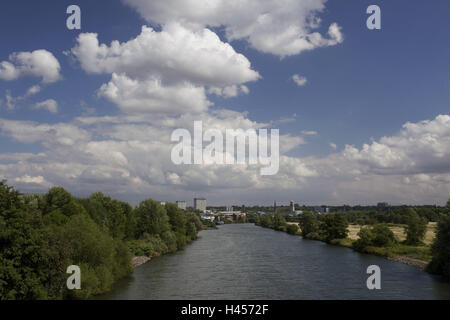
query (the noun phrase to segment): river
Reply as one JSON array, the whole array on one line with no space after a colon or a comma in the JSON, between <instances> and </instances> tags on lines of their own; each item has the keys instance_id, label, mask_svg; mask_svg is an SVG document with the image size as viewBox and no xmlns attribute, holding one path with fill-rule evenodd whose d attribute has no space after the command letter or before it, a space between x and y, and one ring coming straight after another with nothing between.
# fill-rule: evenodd
<instances>
[{"instance_id":1,"label":"river","mask_svg":"<svg viewBox=\"0 0 450 320\"><path fill-rule=\"evenodd\" d=\"M450 284L417 268L371 255L361 254L347 248L329 245L318 241L305 240L298 236L294 236L249 224L222 225L216 230L206 230L199 233L199 239L187 246L183 251L153 259L149 262L137 268L132 275L118 282L110 293L98 298L102 299L300 299L450 299ZM368 290L366 284L368 276L365 271L369 265L378 265L381 269L381 290Z\"/></svg>"}]
</instances>

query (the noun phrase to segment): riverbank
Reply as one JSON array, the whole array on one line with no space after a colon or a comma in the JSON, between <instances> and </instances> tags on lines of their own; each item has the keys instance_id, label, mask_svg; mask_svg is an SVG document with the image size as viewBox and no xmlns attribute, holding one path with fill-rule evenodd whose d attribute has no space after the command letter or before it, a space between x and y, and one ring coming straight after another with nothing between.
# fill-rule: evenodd
<instances>
[{"instance_id":1,"label":"riverbank","mask_svg":"<svg viewBox=\"0 0 450 320\"><path fill-rule=\"evenodd\" d=\"M384 299L388 300L407 299L450 299L450 284L421 270L374 255L360 254L342 247L323 244L317 241L309 241L270 229L256 227L252 224L239 224L220 225L217 231L210 229L200 232L198 240L177 253L161 256L135 269L134 275L119 282L111 292L100 297L103 300L122 300L126 299L143 300L231 300L316 300L342 300L346 299L357 300ZM368 290L366 285L367 275L366 271L368 265L379 265L382 271L382 290Z\"/></svg>"},{"instance_id":2,"label":"riverbank","mask_svg":"<svg viewBox=\"0 0 450 320\"><path fill-rule=\"evenodd\" d=\"M431 244L435 234L430 234L435 230L436 225L432 224L427 232L427 242L422 246L409 246L398 243L391 247L367 247L360 253L370 254L382 257L392 261L399 262L405 264L424 270L431 260ZM349 235L347 238L331 240L328 244L340 246L359 251L354 249L353 244L358 238L357 234L362 226L349 225ZM403 235L399 232L400 226L391 226L397 229L395 233L396 237L402 239ZM297 232L298 233L291 235L301 235L301 231L299 227ZM287 225L294 224L298 227L298 223L288 222ZM276 231L282 231L288 233L288 228ZM310 240L325 241L318 239L308 239Z\"/></svg>"},{"instance_id":3,"label":"riverbank","mask_svg":"<svg viewBox=\"0 0 450 320\"><path fill-rule=\"evenodd\" d=\"M397 256L397 257L390 258L392 257L387 257L388 260L394 261L402 263L425 270L425 269L428 264L428 262L422 260L414 259L409 257L403 256Z\"/></svg>"},{"instance_id":4,"label":"riverbank","mask_svg":"<svg viewBox=\"0 0 450 320\"><path fill-rule=\"evenodd\" d=\"M138 268L137 267L146 263L151 260L151 257L143 256L136 256L132 258L132 264L134 268Z\"/></svg>"},{"instance_id":5,"label":"riverbank","mask_svg":"<svg viewBox=\"0 0 450 320\"><path fill-rule=\"evenodd\" d=\"M431 260L430 246L419 246L417 247L398 244L392 247L367 247L360 251L353 249L353 243L357 240L348 238L343 239L337 239L330 242L330 244L349 248L362 253L374 255L382 257L392 261L395 261L425 270L426 267Z\"/></svg>"}]
</instances>

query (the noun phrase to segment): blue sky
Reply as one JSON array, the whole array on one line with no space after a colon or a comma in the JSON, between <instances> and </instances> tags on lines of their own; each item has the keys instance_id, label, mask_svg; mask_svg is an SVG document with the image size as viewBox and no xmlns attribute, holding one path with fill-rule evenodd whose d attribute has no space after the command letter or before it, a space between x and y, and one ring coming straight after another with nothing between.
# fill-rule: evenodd
<instances>
[{"instance_id":1,"label":"blue sky","mask_svg":"<svg viewBox=\"0 0 450 320\"><path fill-rule=\"evenodd\" d=\"M353 181L348 195L336 195L336 190L323 190L321 179L326 179L345 189L345 183L355 177L336 177L322 167L326 166L335 167L334 161L342 162L349 161L342 152L349 145L362 152L364 143L381 142L382 137L401 137L402 126L407 122L416 123L425 120L433 121L439 115L448 115L450 96L450 18L450 2L442 0L430 2L424 1L319 1L324 3L324 9L311 13L321 19L320 26L313 29L326 37L328 28L332 23L338 23L344 40L337 44L319 47L283 57L275 53L266 52L255 44L248 38L229 40L225 30L237 22L231 20L228 25L204 26L217 34L223 43L229 43L236 53L244 55L261 77L258 81L236 81L247 86L250 92L230 98L208 94L209 101L215 104L207 109L210 115L215 110L233 110L257 123L272 123L272 127L280 128L280 134L299 137L305 141L286 151L285 155L306 163L317 174L305 181L303 176L288 182L288 196L301 202L338 204L346 202L357 203L384 201L401 202L416 201L414 194L422 194L424 190L417 187L407 196L409 186L396 186L397 180L414 180L417 175L430 175L430 183L440 175L450 173L445 170L424 170L437 165L434 158L419 168L398 169L398 164L383 163L383 174L371 167L358 170L366 175L362 180L373 181L361 189L380 194L365 197L361 194L352 195ZM116 102L97 95L99 87L111 80L111 72L96 74L80 66L80 57L67 52L77 46L77 38L81 33L96 32L100 42L109 46L114 39L122 43L135 38L140 34L142 25L152 26L157 33L164 29L163 17L154 16L143 9L132 5L117 1L35 1L3 1L0 13L0 61L9 61L9 55L14 52L31 52L38 49L44 49L53 54L60 65L61 80L43 85L38 77L24 76L14 80L0 80L0 119L16 120L23 124L32 121L37 124L72 124L76 117L91 116L120 116L127 113ZM160 191L151 190L158 197L173 200L199 195L209 196L216 202L267 202L267 191L283 182L263 183L263 187L254 188L246 183L228 188L209 182L190 181L187 176L179 190L166 196L162 189L174 190L167 181L156 183L149 178L149 185L161 184ZM5 166L0 173L22 189L33 191L45 191L50 185L61 184L75 193L93 192L104 185L82 186L75 180L69 183L62 177L45 175L45 169L35 171L35 160L29 160L30 172ZM49 153L60 148L43 139L24 143L12 129L5 130L4 123L0 140L2 154L21 153ZM82 13L82 30L68 30L65 26L67 6L75 3L80 6ZM382 30L367 30L366 25L366 8L372 4L380 5L382 15ZM437 194L427 186L422 186L429 192L417 201L442 203L449 192L449 181L440 179L444 189ZM32 85L41 85L41 92L16 101L13 108L6 107L6 96L22 97ZM53 113L43 109L36 110L31 106L48 99L56 100L59 112ZM111 186L111 194L134 202L145 195L130 195L125 191L117 191ZM299 87L291 79L295 73L307 78L306 85ZM422 161L409 154L398 162L418 164ZM372 159L361 159L365 154L357 157L355 166L371 164ZM405 156L404 150L397 150L402 143L393 146L388 144L390 152ZM389 191L382 191L382 181L396 187ZM92 131L91 141L100 140L98 128ZM437 136L438 143L444 143L448 137L444 127L444 136ZM9 159L0 163L19 163L19 158ZM26 183L26 176L43 178ZM316 135L304 135L301 131L316 131ZM239 195L246 190L249 199ZM337 144L337 149L330 147L330 143ZM287 193L280 190L280 197ZM169 170L162 168L164 175ZM35 183L44 179L46 183ZM105 185L115 185L112 181ZM313 187L318 189L304 191Z\"/></svg>"}]
</instances>

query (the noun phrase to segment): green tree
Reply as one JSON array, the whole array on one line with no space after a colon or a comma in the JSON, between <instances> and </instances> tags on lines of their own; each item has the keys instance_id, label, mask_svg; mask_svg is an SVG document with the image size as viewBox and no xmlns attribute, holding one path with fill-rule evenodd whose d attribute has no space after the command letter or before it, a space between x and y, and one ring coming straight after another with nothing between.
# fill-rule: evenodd
<instances>
[{"instance_id":1,"label":"green tree","mask_svg":"<svg viewBox=\"0 0 450 320\"><path fill-rule=\"evenodd\" d=\"M163 233L161 237L165 244L167 245L169 254L170 253L173 253L177 251L178 249L182 249L177 247L177 239L176 234L172 231L168 230Z\"/></svg>"},{"instance_id":2,"label":"green tree","mask_svg":"<svg viewBox=\"0 0 450 320\"><path fill-rule=\"evenodd\" d=\"M39 216L29 213L25 204L20 198L18 193L14 188L7 186L5 181L0 181L0 300L11 299L40 299L55 298L49 290L53 284L51 276L54 269L52 252L49 249L47 243L47 232L43 225Z\"/></svg>"},{"instance_id":3,"label":"green tree","mask_svg":"<svg viewBox=\"0 0 450 320\"><path fill-rule=\"evenodd\" d=\"M450 278L450 216L447 215L442 217L438 224L436 237L432 246L432 260L427 267L427 271L431 273L438 274L445 276L446 278Z\"/></svg>"},{"instance_id":4,"label":"green tree","mask_svg":"<svg viewBox=\"0 0 450 320\"><path fill-rule=\"evenodd\" d=\"M260 224L262 227L269 228L273 228L274 224L273 223L273 219L271 215L267 214L264 214L260 216Z\"/></svg>"},{"instance_id":5,"label":"green tree","mask_svg":"<svg viewBox=\"0 0 450 320\"><path fill-rule=\"evenodd\" d=\"M193 223L195 226L197 232L198 232L204 229L204 228L203 224L198 216L194 213L188 213L187 216L187 221Z\"/></svg>"},{"instance_id":6,"label":"green tree","mask_svg":"<svg viewBox=\"0 0 450 320\"><path fill-rule=\"evenodd\" d=\"M286 222L285 218L281 215L277 214L273 217L272 222L273 220L272 228L278 231L285 231L286 227Z\"/></svg>"},{"instance_id":7,"label":"green tree","mask_svg":"<svg viewBox=\"0 0 450 320\"><path fill-rule=\"evenodd\" d=\"M148 200L142 201L139 205L135 210L137 221L138 233L141 237L145 233L152 235L157 235L162 236L166 232L171 230L171 227L169 223L169 217L167 216L166 209L158 202L149 198Z\"/></svg>"},{"instance_id":8,"label":"green tree","mask_svg":"<svg viewBox=\"0 0 450 320\"><path fill-rule=\"evenodd\" d=\"M187 231L186 226L187 218L185 212L181 209L175 204L171 203L167 203L165 206L169 220L169 222L176 237L177 248L180 249L184 248L188 241Z\"/></svg>"},{"instance_id":9,"label":"green tree","mask_svg":"<svg viewBox=\"0 0 450 320\"><path fill-rule=\"evenodd\" d=\"M373 243L373 245L379 247L387 247L392 245L395 241L395 236L391 229L389 229L386 225L382 224L373 225L372 232L374 236Z\"/></svg>"},{"instance_id":10,"label":"green tree","mask_svg":"<svg viewBox=\"0 0 450 320\"><path fill-rule=\"evenodd\" d=\"M359 238L353 243L353 247L357 250L362 251L367 247L371 246L382 247L387 247L392 245L395 241L395 236L393 232L385 225L381 224L377 224L372 227L362 227L358 234Z\"/></svg>"},{"instance_id":11,"label":"green tree","mask_svg":"<svg viewBox=\"0 0 450 320\"><path fill-rule=\"evenodd\" d=\"M127 213L131 212L131 207L127 204L123 202L113 199L99 192L98 192L91 195L90 200L97 202L102 208L96 208L97 212L91 212L92 216L98 215L98 211L102 212L101 219L100 223L108 229L111 236L118 239L122 239L125 237L127 222Z\"/></svg>"},{"instance_id":12,"label":"green tree","mask_svg":"<svg viewBox=\"0 0 450 320\"><path fill-rule=\"evenodd\" d=\"M450 214L450 198L447 202L444 212L446 214Z\"/></svg>"},{"instance_id":13,"label":"green tree","mask_svg":"<svg viewBox=\"0 0 450 320\"><path fill-rule=\"evenodd\" d=\"M186 234L189 240L196 240L197 238L197 232L196 225L188 220L186 222Z\"/></svg>"},{"instance_id":14,"label":"green tree","mask_svg":"<svg viewBox=\"0 0 450 320\"><path fill-rule=\"evenodd\" d=\"M309 238L314 236L312 235L318 235L319 227L319 223L317 217L313 213L309 212L304 212L301 217L299 224L301 230L302 236L305 238Z\"/></svg>"},{"instance_id":15,"label":"green tree","mask_svg":"<svg viewBox=\"0 0 450 320\"><path fill-rule=\"evenodd\" d=\"M409 207L408 211L407 226L405 227L406 237L405 243L409 245L416 245L420 244L424 237L427 229L427 220L423 218L419 217L415 210Z\"/></svg>"},{"instance_id":16,"label":"green tree","mask_svg":"<svg viewBox=\"0 0 450 320\"><path fill-rule=\"evenodd\" d=\"M352 245L355 250L362 251L367 247L372 246L375 237L373 233L371 228L367 227L362 227L358 233L358 238Z\"/></svg>"},{"instance_id":17,"label":"green tree","mask_svg":"<svg viewBox=\"0 0 450 320\"><path fill-rule=\"evenodd\" d=\"M85 298L108 291L116 280L128 274L132 271L130 253L120 241L114 241L112 237L101 230L97 224L88 215L75 215L70 218L69 222L65 225L62 233L63 237L69 244L67 265L76 265L80 266L82 275L81 280L81 290L65 290L65 296L69 298Z\"/></svg>"},{"instance_id":18,"label":"green tree","mask_svg":"<svg viewBox=\"0 0 450 320\"><path fill-rule=\"evenodd\" d=\"M326 241L329 242L335 239L342 239L347 237L348 232L347 227L348 229L348 223L343 214L338 213L336 214L326 214L323 219L320 229L320 231Z\"/></svg>"},{"instance_id":19,"label":"green tree","mask_svg":"<svg viewBox=\"0 0 450 320\"><path fill-rule=\"evenodd\" d=\"M42 205L42 211L43 215L56 215L61 214L68 217L78 214L84 214L86 213L82 205L77 202L72 196L71 194L61 187L52 187L44 197Z\"/></svg>"}]
</instances>

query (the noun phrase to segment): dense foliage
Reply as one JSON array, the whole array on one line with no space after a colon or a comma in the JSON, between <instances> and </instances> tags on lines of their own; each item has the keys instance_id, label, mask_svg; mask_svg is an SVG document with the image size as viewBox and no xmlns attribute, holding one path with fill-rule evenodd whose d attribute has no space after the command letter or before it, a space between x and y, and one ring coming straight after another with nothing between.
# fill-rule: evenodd
<instances>
[{"instance_id":1,"label":"dense foliage","mask_svg":"<svg viewBox=\"0 0 450 320\"><path fill-rule=\"evenodd\" d=\"M288 224L286 227L286 232L289 234L296 235L299 231L299 227L295 224Z\"/></svg>"},{"instance_id":2,"label":"dense foliage","mask_svg":"<svg viewBox=\"0 0 450 320\"><path fill-rule=\"evenodd\" d=\"M309 239L318 239L320 238L319 233L319 223L318 219L316 215L310 212L305 212L301 217L299 223L301 231L303 237Z\"/></svg>"},{"instance_id":3,"label":"dense foliage","mask_svg":"<svg viewBox=\"0 0 450 320\"><path fill-rule=\"evenodd\" d=\"M358 251L382 255L390 257L403 256L424 261L431 261L426 269L430 272L443 275L450 279L450 198L445 208L434 206L421 206L373 207L351 206L334 207L332 214L321 214L311 211L315 208L301 207L303 212L299 215L292 215L290 206L277 209L276 214L260 214L252 213L248 214L248 220L264 227L287 232L291 234L298 234L299 230L304 239L318 240L353 248ZM429 222L438 222L436 238L430 250L428 242L424 242L427 231ZM349 223L361 226L356 240L347 237ZM396 226L403 227L407 238L402 242L397 238L391 228ZM255 207L252 211L271 210L271 207Z\"/></svg>"},{"instance_id":4,"label":"dense foliage","mask_svg":"<svg viewBox=\"0 0 450 320\"><path fill-rule=\"evenodd\" d=\"M85 199L77 199L61 187L51 188L46 195L21 195L3 181L0 185L0 299L49 299L86 298L108 291L116 280L125 276L132 272L131 257L137 255L154 256L182 249L187 243L197 238L197 232L204 227L196 214L186 213L173 204L162 205L158 202L149 199L142 202L134 210L129 204L111 198L100 193L96 193ZM66 281L70 275L65 272L69 265L78 265L81 270L81 290L67 290Z\"/></svg>"},{"instance_id":5,"label":"dense foliage","mask_svg":"<svg viewBox=\"0 0 450 320\"><path fill-rule=\"evenodd\" d=\"M432 260L428 266L427 270L432 273L444 275L445 277L450 278L450 199L447 203L446 211L446 215L442 217L438 224L437 229L437 235L432 247Z\"/></svg>"},{"instance_id":6,"label":"dense foliage","mask_svg":"<svg viewBox=\"0 0 450 320\"><path fill-rule=\"evenodd\" d=\"M378 224L371 227L362 227L358 234L359 239L354 242L353 245L354 248L359 251L364 251L368 247L372 246L381 247L386 247L390 246L396 242L394 234L386 225L382 224Z\"/></svg>"},{"instance_id":7,"label":"dense foliage","mask_svg":"<svg viewBox=\"0 0 450 320\"><path fill-rule=\"evenodd\" d=\"M361 225L370 225L387 223L400 224L407 224L411 214L411 209L421 218L429 222L438 222L443 213L441 209L437 207L432 207L422 206L420 207L402 207L390 208L392 207L384 208L375 208L371 209L363 208L358 209L354 208L347 211L342 212L349 223Z\"/></svg>"},{"instance_id":8,"label":"dense foliage","mask_svg":"<svg viewBox=\"0 0 450 320\"><path fill-rule=\"evenodd\" d=\"M339 214L328 214L323 216L322 222L320 226L319 232L325 241L329 242L336 239L342 239L347 237L348 232L347 227L348 229L348 223L346 219L343 214L337 213Z\"/></svg>"},{"instance_id":9,"label":"dense foliage","mask_svg":"<svg viewBox=\"0 0 450 320\"><path fill-rule=\"evenodd\" d=\"M328 242L332 240L346 238L348 230L347 232L348 223L342 214L329 214L320 216L306 211L301 217L299 221L302 236L305 238L312 239L323 240ZM299 230L298 226L294 224L288 224L283 216L279 214L274 215L262 214L255 222L256 224L266 228L270 228L279 231L284 231L290 234L297 234Z\"/></svg>"}]
</instances>

